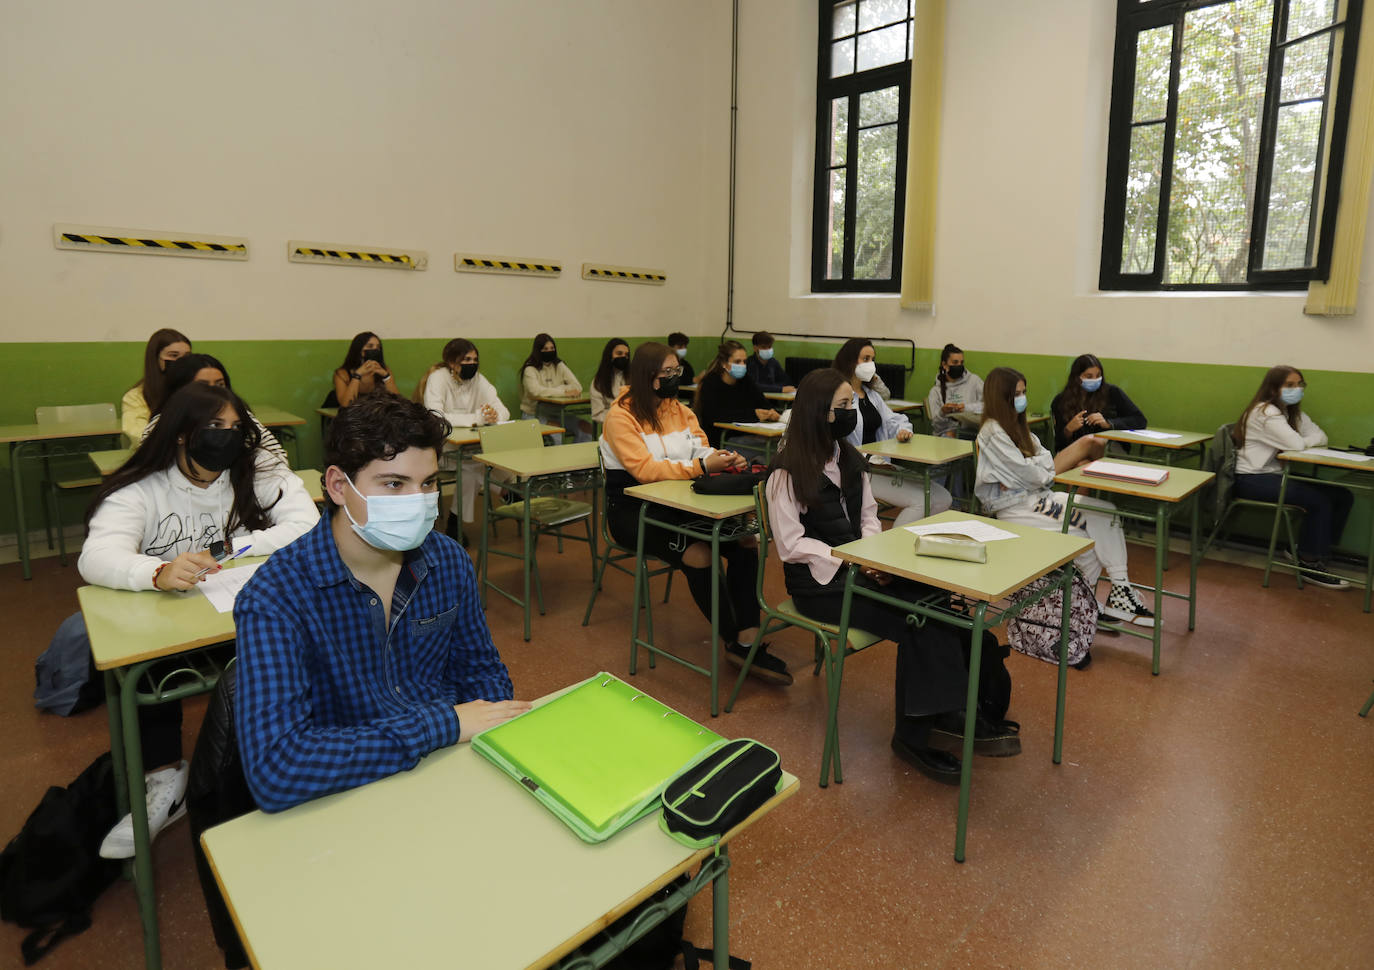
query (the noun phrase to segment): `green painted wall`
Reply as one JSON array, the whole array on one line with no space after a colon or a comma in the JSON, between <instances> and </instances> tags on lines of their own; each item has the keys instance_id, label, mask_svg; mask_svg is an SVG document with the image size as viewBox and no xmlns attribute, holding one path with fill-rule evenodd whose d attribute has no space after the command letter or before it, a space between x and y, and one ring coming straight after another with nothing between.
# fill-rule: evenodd
<instances>
[{"instance_id":1,"label":"green painted wall","mask_svg":"<svg viewBox=\"0 0 1374 970\"><path fill-rule=\"evenodd\" d=\"M0 424L31 423L35 406L119 400L141 370L142 343L34 343L5 343L6 392L0 400ZM263 341L199 341L194 349L219 357L229 369L236 390L250 403L269 403L310 419L300 431L300 465L317 468L321 460L320 430L315 411L331 387L330 380L347 347L346 342L291 340ZM1104 358L1108 379L1122 386L1156 426L1208 431L1236 418L1258 384L1262 369L1215 364L1184 364ZM1336 447L1368 442L1374 434L1374 373L1305 371L1309 386L1306 407ZM999 365L1014 366L1027 376L1032 410L1044 410L1065 381L1071 357L1051 355L1004 355L965 347L968 366L979 375ZM531 348L526 339L484 339L479 342L483 373L492 381L509 407L518 407L516 370ZM439 357L443 341L396 339L385 342L386 357L406 394L413 391L418 377ZM560 339L558 350L587 386L604 345L604 338ZM920 348L916 355L915 376L909 376L906 397L924 398L938 366L938 348ZM1361 497L1343 541L1347 548L1364 551L1368 542L1370 507ZM777 356L832 357L839 343L778 340ZM3 506L0 510L0 534L14 531L8 455L3 456ZM26 475L26 503L32 528L41 526L37 472ZM700 371L711 358L716 337L694 337L689 358ZM879 361L906 363L910 352L895 345L878 345ZM80 519L84 500L76 496L63 515L69 523ZM626 336L632 345L663 336Z\"/></svg>"}]
</instances>

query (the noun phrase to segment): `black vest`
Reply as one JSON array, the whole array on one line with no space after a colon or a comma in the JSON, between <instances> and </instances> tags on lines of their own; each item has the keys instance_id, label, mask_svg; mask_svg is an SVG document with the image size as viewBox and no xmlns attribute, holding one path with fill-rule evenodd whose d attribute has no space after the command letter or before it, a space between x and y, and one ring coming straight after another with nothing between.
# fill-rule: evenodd
<instances>
[{"instance_id":1,"label":"black vest","mask_svg":"<svg viewBox=\"0 0 1374 970\"><path fill-rule=\"evenodd\" d=\"M858 475L845 493L822 473L818 502L799 517L806 538L818 539L833 547L861 538L861 523L863 488L862 477ZM844 569L839 570L830 584L823 586L816 581L805 563L784 563L785 585L790 595L806 595L834 589L842 589L845 575Z\"/></svg>"}]
</instances>

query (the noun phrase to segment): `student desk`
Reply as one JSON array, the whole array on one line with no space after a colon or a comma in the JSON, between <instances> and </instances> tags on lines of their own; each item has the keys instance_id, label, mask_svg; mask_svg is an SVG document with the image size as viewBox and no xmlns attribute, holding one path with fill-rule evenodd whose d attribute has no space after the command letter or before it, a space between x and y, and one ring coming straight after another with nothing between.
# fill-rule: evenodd
<instances>
[{"instance_id":1,"label":"student desk","mask_svg":"<svg viewBox=\"0 0 1374 970\"><path fill-rule=\"evenodd\" d=\"M637 538L631 652L629 674L636 674L638 650L641 646L648 652L650 667L655 667L656 656L663 656L708 677L710 681L710 710L712 718L719 715L719 578L721 541L736 541L757 532L757 524L752 515L755 509L753 495L701 495L692 490L690 480L669 480L626 487L624 494L642 501ZM702 667L640 638L640 607L651 608L644 550L644 533L650 525L711 545L711 609L710 668ZM659 509L670 509L687 515L663 514Z\"/></svg>"},{"instance_id":2,"label":"student desk","mask_svg":"<svg viewBox=\"0 0 1374 970\"><path fill-rule=\"evenodd\" d=\"M662 833L650 815L601 844L585 844L547 809L464 743L434 751L414 769L273 814L254 812L205 831L201 841L253 966L261 970L459 967L493 970L556 966L589 970L625 948L630 935L600 943L596 962L568 954L674 879L700 865L697 875L666 904L673 910L710 883L712 889L714 965L725 970L728 952L730 843L798 790L797 778L784 773L782 790L724 837L718 849L690 850Z\"/></svg>"},{"instance_id":3,"label":"student desk","mask_svg":"<svg viewBox=\"0 0 1374 970\"><path fill-rule=\"evenodd\" d=\"M480 436L476 426L460 426L452 428L446 443L456 446L457 451L448 453L454 456L455 466L453 470L455 489L461 503L463 476L463 459L477 453L480 446ZM550 435L563 433L566 429L560 426L539 424L540 434L547 440ZM447 468L440 469L446 472Z\"/></svg>"},{"instance_id":4,"label":"student desk","mask_svg":"<svg viewBox=\"0 0 1374 970\"><path fill-rule=\"evenodd\" d=\"M1063 602L1054 740L1052 759L1055 764L1061 763L1067 672L1067 655L1074 558L1093 546L1092 540L974 516L952 510L922 519L920 523L949 522L973 519L1016 534L1017 538L988 542L988 561L982 564L915 555L915 536L904 528L892 529L836 547L832 555L848 564L839 630L839 643L846 643L853 597L857 595L892 605L918 617L933 619L972 633L954 857L959 863L964 861L983 630L1014 617L1030 605L1059 589ZM922 601L908 602L856 584L859 567L868 567L934 587L938 592ZM1054 572L1053 582L1039 592L996 607L1035 580ZM947 593L957 593L975 604L969 615L950 608ZM828 730L833 730L838 711L839 690L831 691ZM842 674L842 658L835 683Z\"/></svg>"},{"instance_id":5,"label":"student desk","mask_svg":"<svg viewBox=\"0 0 1374 970\"><path fill-rule=\"evenodd\" d=\"M294 428L305 425L306 419L271 405L263 405L253 410L253 414L264 427L273 430L279 441L283 440L290 444L293 463L299 463L298 438Z\"/></svg>"},{"instance_id":6,"label":"student desk","mask_svg":"<svg viewBox=\"0 0 1374 970\"><path fill-rule=\"evenodd\" d=\"M1094 430L1092 434L1110 441L1137 445L1143 448L1153 448L1162 450L1165 464L1171 466L1175 456L1183 456L1187 454L1196 454L1199 468L1203 467L1205 460L1206 444L1214 435L1166 428L1159 428L1151 426L1144 430L1179 436L1167 439L1155 439L1135 431L1123 430Z\"/></svg>"},{"instance_id":7,"label":"student desk","mask_svg":"<svg viewBox=\"0 0 1374 970\"><path fill-rule=\"evenodd\" d=\"M107 478L120 468L133 453L134 448L90 452L89 457L102 478ZM324 499L321 482L321 472L313 469L292 469L293 473L300 479L311 499L318 505L323 504Z\"/></svg>"},{"instance_id":8,"label":"student desk","mask_svg":"<svg viewBox=\"0 0 1374 970\"><path fill-rule=\"evenodd\" d=\"M1276 564L1274 557L1278 531L1278 510L1282 509L1289 480L1295 465L1312 466L1312 474L1295 476L1317 479L1317 471L1322 468L1329 468L1346 473L1338 482L1329 482L1359 492L1374 494L1374 459L1359 460L1361 456L1353 454L1348 458L1338 458L1332 455L1313 454L1309 451L1281 452L1277 457L1284 464L1274 523L1269 544L1263 584L1267 589L1271 571ZM1374 585L1374 517L1371 517L1370 544L1367 550L1367 562L1363 583L1365 592L1362 611L1371 612L1371 589ZM1279 568L1288 569L1298 574L1336 575L1304 567L1296 563L1290 565L1279 563Z\"/></svg>"},{"instance_id":9,"label":"student desk","mask_svg":"<svg viewBox=\"0 0 1374 970\"><path fill-rule=\"evenodd\" d=\"M932 470L939 467L954 465L972 457L974 450L972 442L955 438L916 434L905 442L899 442L894 438L861 445L859 451L865 454L918 465L924 488L925 509L930 510L930 490ZM908 473L892 464L879 464L869 463L868 469L871 474L884 474L899 481Z\"/></svg>"},{"instance_id":10,"label":"student desk","mask_svg":"<svg viewBox=\"0 0 1374 970\"><path fill-rule=\"evenodd\" d=\"M1074 497L1078 488L1145 500L1153 505L1153 511L1143 512L1119 507L1111 512L1083 507L1084 513L1110 514L1117 518L1155 524L1155 573L1153 606L1155 617L1153 629L1147 633L1128 623L1105 624L1112 630L1152 640L1152 675L1160 674L1160 641L1163 622L1163 597L1169 596L1187 600L1189 604L1188 630L1195 629L1197 570L1200 556L1198 543L1199 493L1216 478L1214 473L1182 468L1171 468L1167 479L1157 486L1084 475L1081 467L1056 475L1055 482L1067 486L1068 497L1062 520L1062 530L1067 532L1074 509ZM1189 591L1187 595L1163 589L1163 574L1168 554L1168 531L1170 520L1185 501L1190 507L1189 570ZM1113 463L1155 470L1161 466L1112 458Z\"/></svg>"},{"instance_id":11,"label":"student desk","mask_svg":"<svg viewBox=\"0 0 1374 970\"><path fill-rule=\"evenodd\" d=\"M161 964L156 901L144 787L138 708L211 691L222 671L216 660L199 649L232 641L236 633L232 613L220 613L198 592L126 591L85 585L76 592L86 625L94 664L104 675L118 816L132 812L135 848L132 871L144 937L145 961L148 970L158 970ZM155 661L184 654L184 667L153 682L146 675ZM265 560L265 556L243 559L226 568ZM138 682L148 680L141 692Z\"/></svg>"},{"instance_id":12,"label":"student desk","mask_svg":"<svg viewBox=\"0 0 1374 970\"><path fill-rule=\"evenodd\" d=\"M118 419L107 422L58 422L0 426L0 443L8 443L14 505L17 549L23 577L26 581L32 577L24 502L21 460L27 459L42 459L87 453L99 447L99 442L91 439L118 437L123 432Z\"/></svg>"},{"instance_id":13,"label":"student desk","mask_svg":"<svg viewBox=\"0 0 1374 970\"><path fill-rule=\"evenodd\" d=\"M538 405L545 405L557 412L557 421L547 423L555 424L568 425L568 414L579 415L590 413L590 395L583 393L570 396L533 396L532 400L536 403L536 411L540 410ZM537 414L537 418L543 419L543 415Z\"/></svg>"},{"instance_id":14,"label":"student desk","mask_svg":"<svg viewBox=\"0 0 1374 970\"><path fill-rule=\"evenodd\" d=\"M763 459L765 463L769 460L785 432L785 427L759 426L759 424L768 425L775 425L779 422L762 422L757 424L750 422L716 422L714 426L722 431L720 439L722 449L726 448L729 434L764 438L764 454Z\"/></svg>"},{"instance_id":15,"label":"student desk","mask_svg":"<svg viewBox=\"0 0 1374 970\"><path fill-rule=\"evenodd\" d=\"M531 518L531 500L544 495L588 488L593 490L592 519L589 541L592 563L596 563L597 507L595 491L600 485L599 442L592 441L547 447L516 449L475 455L476 460L485 465L482 530L479 547L479 587L484 608L488 586L522 607L524 616L524 640L531 638L530 597L534 539ZM523 598L517 597L488 578L492 483L491 475L493 468L507 472L514 480L500 483L500 487L519 495L523 503L522 543ZM542 590L538 590L540 615L544 614ZM497 555L515 556L498 550Z\"/></svg>"}]
</instances>

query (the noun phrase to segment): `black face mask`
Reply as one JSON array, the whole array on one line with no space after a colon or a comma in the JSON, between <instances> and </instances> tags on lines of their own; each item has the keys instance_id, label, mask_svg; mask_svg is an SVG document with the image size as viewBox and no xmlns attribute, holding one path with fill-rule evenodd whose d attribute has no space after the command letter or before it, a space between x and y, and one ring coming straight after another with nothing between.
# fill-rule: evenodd
<instances>
[{"instance_id":1,"label":"black face mask","mask_svg":"<svg viewBox=\"0 0 1374 970\"><path fill-rule=\"evenodd\" d=\"M213 472L221 472L231 467L244 451L245 435L242 428L203 428L193 433L187 448L187 455L200 467Z\"/></svg>"},{"instance_id":2,"label":"black face mask","mask_svg":"<svg viewBox=\"0 0 1374 970\"><path fill-rule=\"evenodd\" d=\"M658 378L659 383L655 391L660 398L666 399L670 399L676 396L678 391L681 378L678 376L671 378Z\"/></svg>"},{"instance_id":3,"label":"black face mask","mask_svg":"<svg viewBox=\"0 0 1374 970\"><path fill-rule=\"evenodd\" d=\"M478 373L479 363L463 363L459 365L459 375L462 380L467 381L472 379Z\"/></svg>"},{"instance_id":4,"label":"black face mask","mask_svg":"<svg viewBox=\"0 0 1374 970\"><path fill-rule=\"evenodd\" d=\"M551 364L556 362L558 358L556 350L552 351L540 351L539 355L542 362L546 364Z\"/></svg>"},{"instance_id":5,"label":"black face mask","mask_svg":"<svg viewBox=\"0 0 1374 970\"><path fill-rule=\"evenodd\" d=\"M857 428L858 413L856 409L850 408L846 409L835 409L833 413L833 420L829 425L831 435L834 439L839 440L847 437Z\"/></svg>"},{"instance_id":6,"label":"black face mask","mask_svg":"<svg viewBox=\"0 0 1374 970\"><path fill-rule=\"evenodd\" d=\"M381 349L362 350L362 359L365 361L374 361L380 364L384 363Z\"/></svg>"},{"instance_id":7,"label":"black face mask","mask_svg":"<svg viewBox=\"0 0 1374 970\"><path fill-rule=\"evenodd\" d=\"M947 375L950 380L960 380L965 374L965 369L964 365L950 365L947 370Z\"/></svg>"},{"instance_id":8,"label":"black face mask","mask_svg":"<svg viewBox=\"0 0 1374 970\"><path fill-rule=\"evenodd\" d=\"M611 359L611 364L613 368L619 371L627 371L630 361L630 357L615 357Z\"/></svg>"}]
</instances>

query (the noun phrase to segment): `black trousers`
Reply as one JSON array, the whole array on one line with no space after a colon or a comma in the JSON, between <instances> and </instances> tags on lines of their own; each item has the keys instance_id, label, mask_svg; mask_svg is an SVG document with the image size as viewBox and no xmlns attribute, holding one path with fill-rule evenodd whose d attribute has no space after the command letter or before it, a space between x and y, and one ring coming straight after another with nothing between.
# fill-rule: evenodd
<instances>
[{"instance_id":1,"label":"black trousers","mask_svg":"<svg viewBox=\"0 0 1374 970\"><path fill-rule=\"evenodd\" d=\"M722 541L719 548L726 564L717 577L717 590L719 598L718 631L722 641L728 644L737 641L740 631L759 626L759 611L755 587L758 564L757 547L743 545L738 541ZM705 618L710 620L712 583L710 566L696 568L683 565L682 558L687 547L697 540L650 525L644 537L644 551L680 569L687 581L694 601ZM607 522L611 535L622 545L634 549L638 537L640 501L608 495ZM690 518L684 513L659 505L650 514L665 518L674 514Z\"/></svg>"},{"instance_id":2,"label":"black trousers","mask_svg":"<svg viewBox=\"0 0 1374 970\"><path fill-rule=\"evenodd\" d=\"M1304 508L1299 538L1299 552L1306 558L1324 560L1328 558L1332 547L1340 538L1353 504L1352 491L1333 483L1321 483L1290 476L1284 502ZM1281 474L1249 474L1235 476L1235 495L1244 498L1277 503L1281 483Z\"/></svg>"},{"instance_id":3,"label":"black trousers","mask_svg":"<svg viewBox=\"0 0 1374 970\"><path fill-rule=\"evenodd\" d=\"M931 719L938 714L963 711L967 687L967 673L959 637L951 626L931 621L919 629L907 623L904 610L855 595L851 603L850 626L897 643L894 707L894 732L913 747L926 747ZM839 624L843 599L844 568L840 570L830 585L822 589L788 590L802 614L827 623ZM895 579L886 587L877 587L865 578L860 583L897 598L912 600L930 593L929 588L904 579Z\"/></svg>"},{"instance_id":4,"label":"black trousers","mask_svg":"<svg viewBox=\"0 0 1374 970\"><path fill-rule=\"evenodd\" d=\"M144 770L148 771L181 761L182 755L181 729L182 725L182 703L178 700L160 704L138 707L141 748Z\"/></svg>"}]
</instances>

